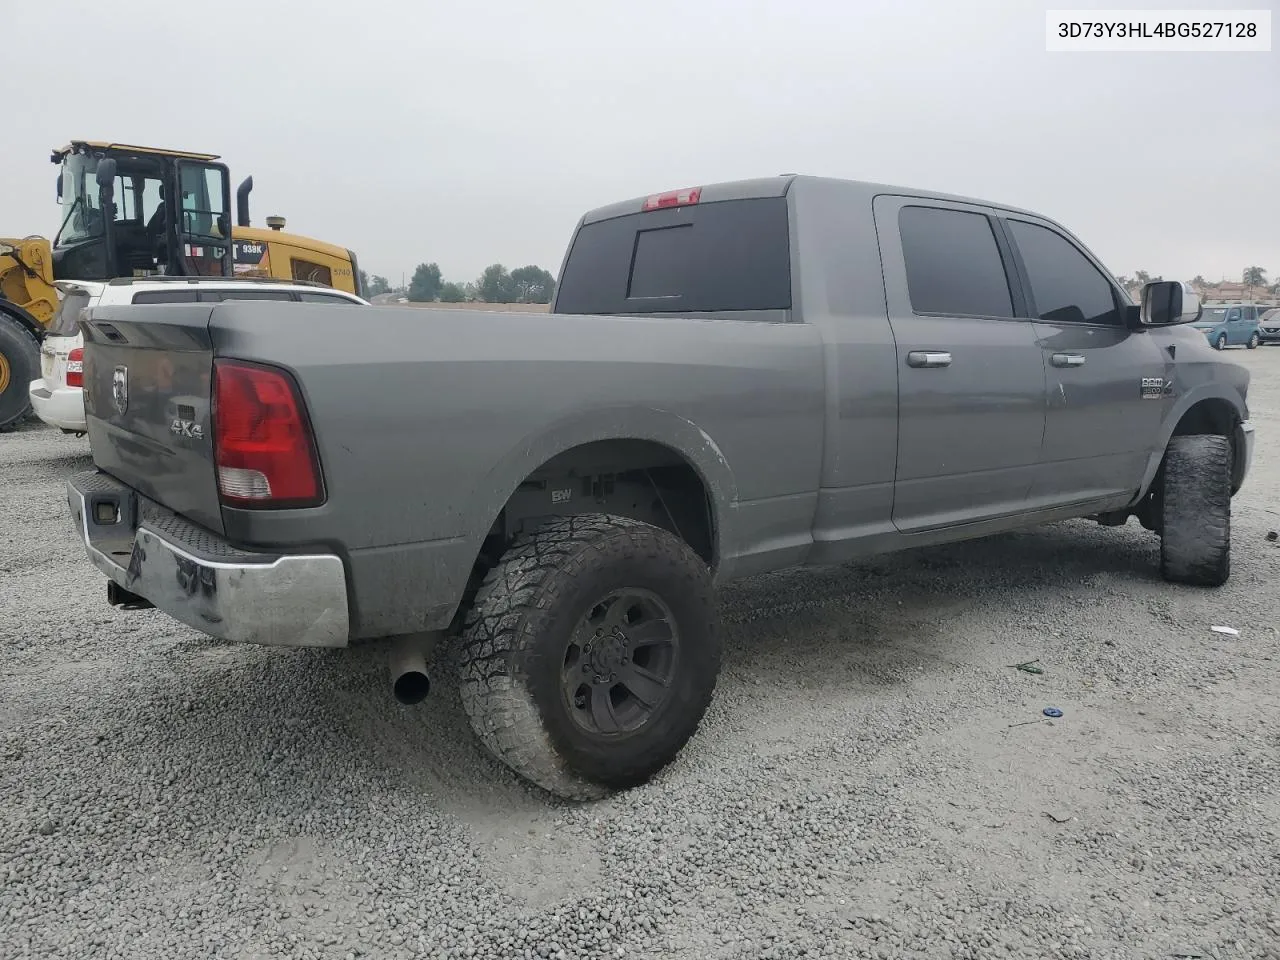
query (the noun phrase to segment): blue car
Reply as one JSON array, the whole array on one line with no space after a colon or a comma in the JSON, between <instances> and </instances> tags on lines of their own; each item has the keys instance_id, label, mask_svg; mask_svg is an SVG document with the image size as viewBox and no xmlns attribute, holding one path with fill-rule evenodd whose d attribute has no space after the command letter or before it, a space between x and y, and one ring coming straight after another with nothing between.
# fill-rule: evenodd
<instances>
[{"instance_id":1,"label":"blue car","mask_svg":"<svg viewBox=\"0 0 1280 960\"><path fill-rule=\"evenodd\" d=\"M1210 345L1219 351L1231 345L1242 345L1255 350L1261 341L1261 333L1258 321L1260 309L1254 305L1232 305L1228 306L1205 306L1199 320L1194 323L1195 327L1203 331Z\"/></svg>"}]
</instances>

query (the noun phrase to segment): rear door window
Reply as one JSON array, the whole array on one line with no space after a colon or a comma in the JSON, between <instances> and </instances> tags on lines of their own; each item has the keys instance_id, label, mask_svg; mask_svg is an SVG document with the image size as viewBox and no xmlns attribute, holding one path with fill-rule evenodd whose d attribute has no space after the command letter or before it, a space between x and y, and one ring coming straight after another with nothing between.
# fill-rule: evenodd
<instances>
[{"instance_id":1,"label":"rear door window","mask_svg":"<svg viewBox=\"0 0 1280 960\"><path fill-rule=\"evenodd\" d=\"M555 309L561 313L593 314L707 313L711 312L785 310L791 308L790 245L786 197L773 197L708 203L633 214L587 224L577 232L560 280Z\"/></svg>"},{"instance_id":2,"label":"rear door window","mask_svg":"<svg viewBox=\"0 0 1280 960\"><path fill-rule=\"evenodd\" d=\"M904 206L899 213L899 226L911 305L914 313L993 318L1013 318L1013 305L1008 279L990 218L980 213L934 207Z\"/></svg>"}]
</instances>

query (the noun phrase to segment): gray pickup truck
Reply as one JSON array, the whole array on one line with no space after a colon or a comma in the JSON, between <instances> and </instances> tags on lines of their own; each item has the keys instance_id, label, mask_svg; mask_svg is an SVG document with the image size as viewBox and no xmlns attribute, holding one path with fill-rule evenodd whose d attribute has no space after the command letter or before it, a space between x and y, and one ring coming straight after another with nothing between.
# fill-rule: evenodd
<instances>
[{"instance_id":1,"label":"gray pickup truck","mask_svg":"<svg viewBox=\"0 0 1280 960\"><path fill-rule=\"evenodd\" d=\"M1180 283L1151 283L1136 306L1088 249L1057 223L1022 210L933 193L829 179L789 176L714 185L620 203L586 214L575 229L551 314L386 308L357 330L343 306L247 303L104 307L82 319L88 431L97 470L68 482L73 521L116 606L156 608L216 638L269 644L334 646L394 637L393 671L402 700L426 694L418 638L448 636L458 645L463 703L481 742L522 775L558 795L581 798L643 782L675 757L695 731L714 692L721 654L714 584L785 567L832 564L1085 516L1115 526L1132 517L1162 537L1161 570L1169 581L1215 587L1229 577L1230 509L1253 455L1245 370L1212 350L1193 327L1199 303Z\"/></svg>"}]
</instances>

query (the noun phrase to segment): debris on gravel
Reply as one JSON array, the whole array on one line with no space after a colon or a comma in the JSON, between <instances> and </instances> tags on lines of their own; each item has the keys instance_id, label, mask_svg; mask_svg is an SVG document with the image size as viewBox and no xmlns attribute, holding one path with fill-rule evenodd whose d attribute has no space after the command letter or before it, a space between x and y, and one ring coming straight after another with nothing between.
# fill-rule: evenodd
<instances>
[{"instance_id":1,"label":"debris on gravel","mask_svg":"<svg viewBox=\"0 0 1280 960\"><path fill-rule=\"evenodd\" d=\"M427 702L406 708L392 700L381 649L282 650L215 643L155 612L115 612L69 527L62 478L90 466L87 441L33 426L0 436L0 957L8 958L427 958L796 960L803 958L1109 958L1149 957L1280 958L1280 738L1280 601L1267 505L1280 502L1280 447L1261 441L1249 482L1234 503L1232 581L1217 590L1172 587L1158 578L1158 540L1134 524L1111 529L1084 522L808 573L770 575L723 591L725 670L705 722L678 760L647 786L582 805L551 799L491 760L471 736L455 689L439 681ZM1280 429L1280 378L1255 374L1250 400L1262 439ZM453 677L453 650L441 644L432 673ZM1248 628L1229 638L1204 627L1225 622ZM1279 357L1241 354L1259 370ZM1066 714L1057 721L1040 715L1047 703Z\"/></svg>"}]
</instances>

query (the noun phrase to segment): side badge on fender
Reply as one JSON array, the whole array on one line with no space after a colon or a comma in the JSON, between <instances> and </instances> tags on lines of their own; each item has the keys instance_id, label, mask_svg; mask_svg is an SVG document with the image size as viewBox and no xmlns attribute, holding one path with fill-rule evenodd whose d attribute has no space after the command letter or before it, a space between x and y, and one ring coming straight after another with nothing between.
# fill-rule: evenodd
<instances>
[{"instance_id":1,"label":"side badge on fender","mask_svg":"<svg viewBox=\"0 0 1280 960\"><path fill-rule=\"evenodd\" d=\"M1159 399L1173 395L1173 381L1160 377L1144 378L1140 382L1141 398L1146 399Z\"/></svg>"}]
</instances>

